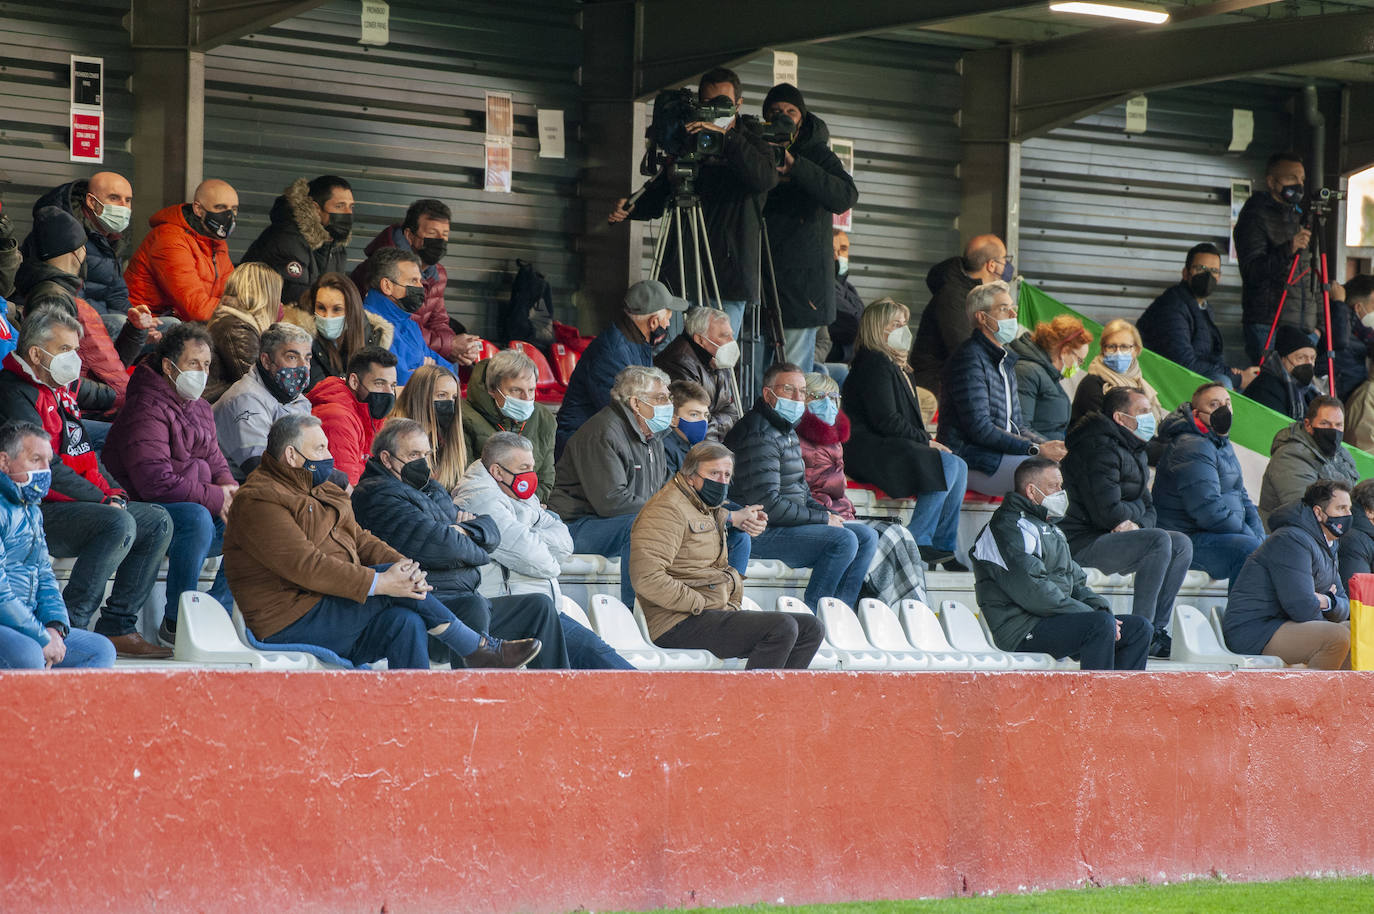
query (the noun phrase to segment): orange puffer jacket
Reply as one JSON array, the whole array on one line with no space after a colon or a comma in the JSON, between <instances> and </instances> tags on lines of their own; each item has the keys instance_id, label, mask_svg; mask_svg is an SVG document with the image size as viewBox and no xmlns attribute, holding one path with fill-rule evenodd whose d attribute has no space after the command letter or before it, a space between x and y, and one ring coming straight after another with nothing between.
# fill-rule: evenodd
<instances>
[{"instance_id":1,"label":"orange puffer jacket","mask_svg":"<svg viewBox=\"0 0 1374 914\"><path fill-rule=\"evenodd\" d=\"M233 267L226 241L208 237L192 228L188 220L189 205L180 204L163 208L149 219L152 229L139 246L125 273L131 305L146 305L155 314L161 316L170 313L182 321L208 321L218 305Z\"/></svg>"}]
</instances>

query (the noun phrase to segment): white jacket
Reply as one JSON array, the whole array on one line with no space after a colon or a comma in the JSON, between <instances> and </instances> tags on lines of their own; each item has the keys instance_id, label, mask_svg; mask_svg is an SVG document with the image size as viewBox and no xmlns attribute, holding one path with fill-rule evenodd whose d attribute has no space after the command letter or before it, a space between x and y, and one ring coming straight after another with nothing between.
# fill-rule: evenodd
<instances>
[{"instance_id":1,"label":"white jacket","mask_svg":"<svg viewBox=\"0 0 1374 914\"><path fill-rule=\"evenodd\" d=\"M213 406L213 411L218 441L235 478L242 481L246 475L242 469L242 463L252 458L260 458L265 451L269 430L276 420L290 414L309 415L312 406L303 394L284 405L270 393L261 380L259 364L255 364L247 373L225 391Z\"/></svg>"},{"instance_id":2,"label":"white jacket","mask_svg":"<svg viewBox=\"0 0 1374 914\"><path fill-rule=\"evenodd\" d=\"M491 561L518 575L539 580L556 580L561 570L561 563L573 554L573 541L567 527L557 515L541 507L536 498L521 500L506 494L479 459L472 462L457 486L450 493L459 507L471 513L487 515L497 524L501 538L500 546L491 554Z\"/></svg>"}]
</instances>

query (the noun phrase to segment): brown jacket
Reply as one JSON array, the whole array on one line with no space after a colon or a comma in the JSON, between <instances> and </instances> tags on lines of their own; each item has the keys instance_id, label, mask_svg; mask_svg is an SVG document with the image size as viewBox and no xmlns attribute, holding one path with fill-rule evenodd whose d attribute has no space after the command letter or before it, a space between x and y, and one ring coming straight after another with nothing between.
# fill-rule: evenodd
<instances>
[{"instance_id":1,"label":"brown jacket","mask_svg":"<svg viewBox=\"0 0 1374 914\"><path fill-rule=\"evenodd\" d=\"M355 523L349 496L331 482L311 488L309 470L289 467L266 453L261 462L236 493L230 509L224 537L223 554L227 581L250 629L258 639L269 637L298 620L328 594L361 603L366 600L375 572L367 566L401 561L404 557Z\"/></svg>"},{"instance_id":2,"label":"brown jacket","mask_svg":"<svg viewBox=\"0 0 1374 914\"><path fill-rule=\"evenodd\" d=\"M709 610L738 610L743 593L742 577L728 564L726 541L727 510L707 508L684 476L677 474L643 505L631 529L630 579L645 614L651 638L656 639L690 616Z\"/></svg>"}]
</instances>

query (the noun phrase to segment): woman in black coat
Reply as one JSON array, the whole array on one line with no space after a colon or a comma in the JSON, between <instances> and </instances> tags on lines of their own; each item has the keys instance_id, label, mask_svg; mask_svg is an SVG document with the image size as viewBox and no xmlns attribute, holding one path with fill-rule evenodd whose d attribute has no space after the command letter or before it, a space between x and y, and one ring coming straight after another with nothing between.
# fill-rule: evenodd
<instances>
[{"instance_id":1,"label":"woman in black coat","mask_svg":"<svg viewBox=\"0 0 1374 914\"><path fill-rule=\"evenodd\" d=\"M967 481L967 464L926 432L907 355L911 342L907 307L886 297L868 306L860 318L855 355L842 390L843 407L851 422L851 434L843 449L847 474L855 480L874 485L890 496L918 498L908 525L927 562L949 562L956 549L959 516Z\"/></svg>"}]
</instances>

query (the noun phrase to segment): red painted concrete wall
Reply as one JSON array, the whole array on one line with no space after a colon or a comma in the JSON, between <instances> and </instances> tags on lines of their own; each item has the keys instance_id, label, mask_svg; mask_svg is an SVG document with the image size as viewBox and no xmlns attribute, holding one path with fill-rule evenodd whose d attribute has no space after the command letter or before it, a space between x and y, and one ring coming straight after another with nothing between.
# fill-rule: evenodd
<instances>
[{"instance_id":1,"label":"red painted concrete wall","mask_svg":"<svg viewBox=\"0 0 1374 914\"><path fill-rule=\"evenodd\" d=\"M7 911L387 912L552 912L785 900L791 902L924 896L1186 877L1217 871L1242 880L1373 869L1374 676L1362 674L677 674L116 672L0 674L0 744L6 784L0 814L0 909Z\"/></svg>"}]
</instances>

